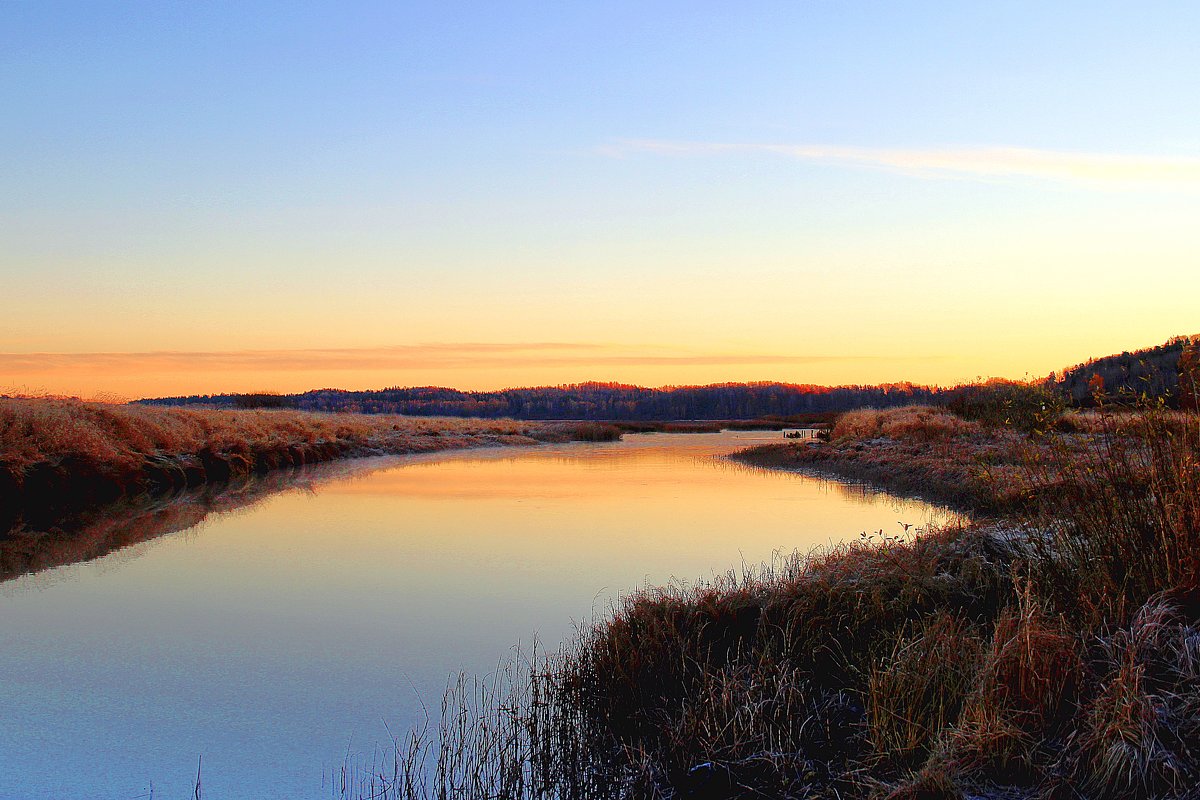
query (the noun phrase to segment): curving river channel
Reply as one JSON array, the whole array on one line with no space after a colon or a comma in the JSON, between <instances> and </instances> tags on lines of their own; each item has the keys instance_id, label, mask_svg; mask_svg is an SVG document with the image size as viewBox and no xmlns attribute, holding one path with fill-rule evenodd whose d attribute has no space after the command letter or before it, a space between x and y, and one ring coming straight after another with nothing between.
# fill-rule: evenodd
<instances>
[{"instance_id":1,"label":"curving river channel","mask_svg":"<svg viewBox=\"0 0 1200 800\"><path fill-rule=\"evenodd\" d=\"M205 798L294 798L330 796L325 776L350 753L368 753L417 721L423 704L436 711L449 674L460 669L486 674L519 642L559 643L624 592L648 584L702 580L720 572L880 530L890 534L950 517L944 509L802 475L749 469L721 456L781 435L777 433L628 434L622 442L496 449L338 463L229 489L183 496L149 507L120 509L87 522L82 531L23 532L3 555L8 579L0 584L0 798L190 798L201 756Z\"/></svg>"}]
</instances>

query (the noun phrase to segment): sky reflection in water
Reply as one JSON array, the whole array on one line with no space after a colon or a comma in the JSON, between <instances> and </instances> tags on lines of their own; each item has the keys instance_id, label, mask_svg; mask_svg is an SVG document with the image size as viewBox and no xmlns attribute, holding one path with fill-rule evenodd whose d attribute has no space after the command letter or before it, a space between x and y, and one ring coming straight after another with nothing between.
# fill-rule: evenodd
<instances>
[{"instance_id":1,"label":"sky reflection in water","mask_svg":"<svg viewBox=\"0 0 1200 800\"><path fill-rule=\"evenodd\" d=\"M199 526L133 546L88 563L62 567L0 584L0 798L65 795L125 799L145 795L153 780L156 798L189 797L198 755L203 754L205 793L222 798L322 797L322 770L338 765L347 750L367 751L416 720L422 700L435 710L450 673L461 668L486 673L519 641L556 644L623 592L649 582L694 581L725 570L877 530L900 532L899 521L921 525L946 515L931 507L797 475L745 468L715 457L779 434L630 435L620 443L467 452L357 464L368 471L347 477L345 464L309 473L309 488L275 494L251 507L209 516Z\"/></svg>"}]
</instances>

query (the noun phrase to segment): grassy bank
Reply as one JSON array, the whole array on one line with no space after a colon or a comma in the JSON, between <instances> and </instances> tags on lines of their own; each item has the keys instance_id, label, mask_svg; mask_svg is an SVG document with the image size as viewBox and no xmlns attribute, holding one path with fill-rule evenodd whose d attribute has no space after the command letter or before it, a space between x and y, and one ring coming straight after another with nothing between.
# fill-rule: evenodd
<instances>
[{"instance_id":1,"label":"grassy bank","mask_svg":"<svg viewBox=\"0 0 1200 800\"><path fill-rule=\"evenodd\" d=\"M781 463L824 467L928 495L944 494L990 518L905 541L890 538L862 541L697 587L638 591L554 657L531 660L521 675L464 700L461 687L447 698L446 719L482 719L488 724L442 725L441 735L414 743L440 766L428 785L415 781L411 746L394 772L344 787L344 796L569 797L1189 798L1200 780L1200 418L1155 409L1084 416L1054 414L1025 432L925 408L843 417L828 445L793 444L767 451Z\"/></svg>"},{"instance_id":2,"label":"grassy bank","mask_svg":"<svg viewBox=\"0 0 1200 800\"><path fill-rule=\"evenodd\" d=\"M19 514L56 514L63 510L109 502L126 495L200 485L291 466L359 455L401 454L492 445L524 445L575 440L599 441L620 438L617 429L593 423L540 423L494 420L415 418L384 415L328 414L281 410L208 410L87 403L73 400L0 398L0 508L10 520Z\"/></svg>"},{"instance_id":3,"label":"grassy bank","mask_svg":"<svg viewBox=\"0 0 1200 800\"><path fill-rule=\"evenodd\" d=\"M810 440L773 443L743 450L731 457L746 464L771 468L805 470L842 479L872 483L894 493L921 496L976 513L993 513L1013 508L1027 487L1020 470L1031 442L1019 432L1008 428L987 429L980 422L963 419L938 408L913 407L886 411L866 410L845 413L835 422L829 442Z\"/></svg>"},{"instance_id":4,"label":"grassy bank","mask_svg":"<svg viewBox=\"0 0 1200 800\"><path fill-rule=\"evenodd\" d=\"M1136 413L1126 409L1110 409L1103 413L1074 411L1054 414L1025 429L963 418L938 407L909 407L884 411L869 409L845 413L834 423L829 442L811 440L768 444L741 451L731 457L746 464L779 469L791 469L873 484L892 492L942 502L977 515L998 516L1022 515L1034 508L1047 494L1080 482L1079 465L1100 469L1119 457L1122 468L1138 473L1133 479L1146 481L1149 462L1135 463L1134 452L1157 443L1175 441L1186 435L1190 416L1164 410Z\"/></svg>"}]
</instances>

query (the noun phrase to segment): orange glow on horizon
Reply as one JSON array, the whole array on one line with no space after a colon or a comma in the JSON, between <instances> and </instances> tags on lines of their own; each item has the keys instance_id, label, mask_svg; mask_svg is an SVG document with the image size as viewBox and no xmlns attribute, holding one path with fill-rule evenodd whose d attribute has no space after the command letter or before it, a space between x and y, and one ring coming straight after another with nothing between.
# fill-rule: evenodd
<instances>
[{"instance_id":1,"label":"orange glow on horizon","mask_svg":"<svg viewBox=\"0 0 1200 800\"><path fill-rule=\"evenodd\" d=\"M400 347L190 352L100 353L0 353L0 393L47 394L112 399L268 391L294 393L323 388L374 390L395 386L440 386L470 391L494 391L507 388L563 385L596 382L655 387L765 382L828 386L908 383L947 386L987 378L1037 378L1097 356L1156 345L1181 332L1173 331L1159 338L1132 342L1113 337L1107 349L1046 342L1039 349L978 351L973 355L821 355L722 352L708 353L680 348L561 343L489 343L413 345Z\"/></svg>"}]
</instances>

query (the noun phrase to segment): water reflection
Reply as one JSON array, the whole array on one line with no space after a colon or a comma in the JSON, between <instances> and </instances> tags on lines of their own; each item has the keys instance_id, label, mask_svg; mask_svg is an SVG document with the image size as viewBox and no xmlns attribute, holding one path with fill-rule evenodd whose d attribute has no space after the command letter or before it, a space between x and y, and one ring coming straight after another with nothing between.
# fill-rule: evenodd
<instances>
[{"instance_id":1,"label":"water reflection","mask_svg":"<svg viewBox=\"0 0 1200 800\"><path fill-rule=\"evenodd\" d=\"M835 479L822 474L817 471L800 468L779 469L759 466L721 456L713 457L716 469L733 472L744 472L770 479L789 480L789 476L800 475L822 489L859 504L874 505L883 505L901 514L911 506L911 499L899 498L878 485L867 481L859 481L841 478ZM969 515L941 506L936 506L940 511L935 520L938 524L953 524L966 521Z\"/></svg>"},{"instance_id":2,"label":"water reflection","mask_svg":"<svg viewBox=\"0 0 1200 800\"><path fill-rule=\"evenodd\" d=\"M54 520L33 524L20 519L7 531L0 533L0 583L21 576L99 558L121 550L124 557L133 556L133 547L165 535L199 527L210 514L226 514L249 509L271 495L286 491L315 492L319 483L364 475L396 464L396 458L379 458L331 463L277 471L261 476L250 476L240 480L158 495L135 497Z\"/></svg>"},{"instance_id":3,"label":"water reflection","mask_svg":"<svg viewBox=\"0 0 1200 800\"><path fill-rule=\"evenodd\" d=\"M12 547L10 572L32 566L42 573L8 580L0 593L0 797L127 798L145 794L152 778L157 798L190 797L197 758L203 753L206 796L272 798L319 796L322 770L410 725L423 703L435 708L450 672L488 672L513 644L536 635L553 647L623 592L648 583L689 582L786 552L858 538L860 532L947 518L945 512L927 504L899 501L800 475L747 469L719 458L756 441L746 434L630 435L625 442L459 452L319 468L303 477L279 475L223 493L188 495L171 504L132 509L94 523L73 552L58 533L28 533L25 549ZM141 542L105 557L51 570L44 567L131 543ZM57 544L34 556L35 538Z\"/></svg>"}]
</instances>

